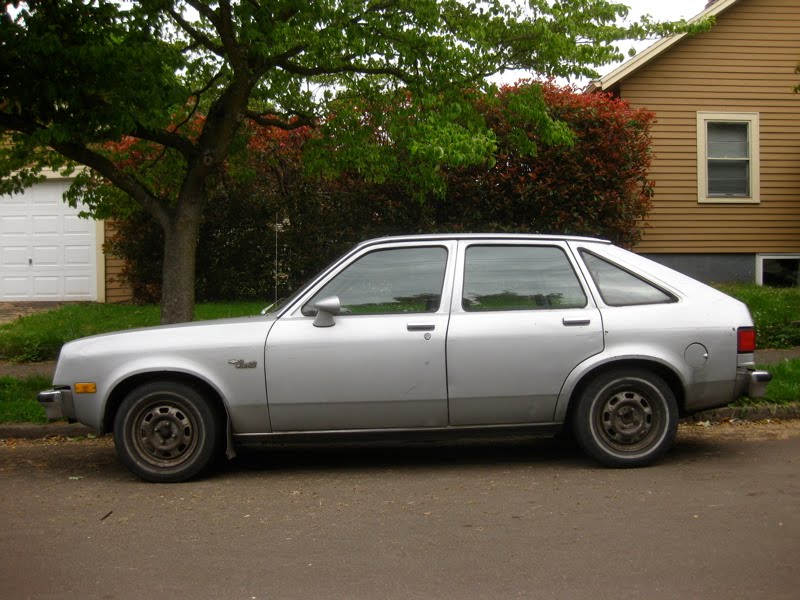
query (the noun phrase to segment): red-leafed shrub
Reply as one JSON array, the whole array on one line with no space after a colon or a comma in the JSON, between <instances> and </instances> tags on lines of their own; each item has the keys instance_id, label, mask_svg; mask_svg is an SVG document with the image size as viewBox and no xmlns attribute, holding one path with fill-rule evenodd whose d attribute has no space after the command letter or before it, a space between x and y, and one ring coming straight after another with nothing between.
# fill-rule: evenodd
<instances>
[{"instance_id":1,"label":"red-leafed shrub","mask_svg":"<svg viewBox=\"0 0 800 600\"><path fill-rule=\"evenodd\" d=\"M574 134L574 144L570 146L543 144L535 130L525 129L525 124L509 116L509 107L517 94L526 92L525 87L503 87L496 103L484 105L481 110L497 136L500 147L496 163L492 169L463 169L447 174L448 194L442 201L436 202L438 223L442 228L474 231L489 230L583 235L602 237L628 247L634 247L641 237L640 226L650 207L654 184L647 179L651 156L649 131L655 114L639 109L632 109L623 101L604 94L581 94L545 82L542 91L551 117L566 122ZM528 139L536 144L535 155L525 151Z\"/></svg>"}]
</instances>

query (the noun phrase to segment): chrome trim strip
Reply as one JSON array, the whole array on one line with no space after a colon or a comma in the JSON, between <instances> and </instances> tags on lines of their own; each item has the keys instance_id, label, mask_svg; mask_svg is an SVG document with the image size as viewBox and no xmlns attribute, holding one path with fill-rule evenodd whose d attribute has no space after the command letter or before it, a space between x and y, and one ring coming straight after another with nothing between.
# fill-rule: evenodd
<instances>
[{"instance_id":1,"label":"chrome trim strip","mask_svg":"<svg viewBox=\"0 0 800 600\"><path fill-rule=\"evenodd\" d=\"M533 424L519 425L451 426L443 427L346 430L285 431L281 432L234 434L233 438L238 443L245 444L280 443L307 443L324 442L331 439L354 442L375 441L388 441L408 439L426 439L435 440L445 438L475 437L551 436L560 432L565 424L557 422L545 422Z\"/></svg>"}]
</instances>

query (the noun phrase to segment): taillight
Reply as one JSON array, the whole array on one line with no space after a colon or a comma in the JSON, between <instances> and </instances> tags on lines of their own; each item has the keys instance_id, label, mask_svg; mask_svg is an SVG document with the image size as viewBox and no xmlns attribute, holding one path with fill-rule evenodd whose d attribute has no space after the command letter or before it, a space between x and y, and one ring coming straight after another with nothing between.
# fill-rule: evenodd
<instances>
[{"instance_id":1,"label":"taillight","mask_svg":"<svg viewBox=\"0 0 800 600\"><path fill-rule=\"evenodd\" d=\"M742 327L737 330L737 349L738 353L754 353L756 346L756 333L754 327Z\"/></svg>"}]
</instances>

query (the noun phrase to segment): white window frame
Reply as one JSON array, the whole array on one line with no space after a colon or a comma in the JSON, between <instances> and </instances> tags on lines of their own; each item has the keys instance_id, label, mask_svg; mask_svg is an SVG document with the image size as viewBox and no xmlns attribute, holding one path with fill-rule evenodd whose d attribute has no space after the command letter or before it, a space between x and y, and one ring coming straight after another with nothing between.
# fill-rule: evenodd
<instances>
[{"instance_id":1,"label":"white window frame","mask_svg":"<svg viewBox=\"0 0 800 600\"><path fill-rule=\"evenodd\" d=\"M755 276L756 282L759 285L763 286L763 266L764 260L780 260L784 259L789 260L800 260L800 253L776 253L772 254L756 254Z\"/></svg>"},{"instance_id":2,"label":"white window frame","mask_svg":"<svg viewBox=\"0 0 800 600\"><path fill-rule=\"evenodd\" d=\"M755 204L760 203L760 168L759 135L759 113L745 112L713 112L697 111L697 169L698 203L737 204ZM711 122L722 123L749 123L749 151L750 169L749 176L750 188L748 196L720 196L708 194L707 124Z\"/></svg>"}]
</instances>

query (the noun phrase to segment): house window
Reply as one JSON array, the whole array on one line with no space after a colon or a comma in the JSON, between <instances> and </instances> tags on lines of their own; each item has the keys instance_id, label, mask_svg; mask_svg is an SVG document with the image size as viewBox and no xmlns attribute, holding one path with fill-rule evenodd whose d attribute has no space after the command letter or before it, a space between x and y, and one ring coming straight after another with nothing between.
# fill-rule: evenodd
<instances>
[{"instance_id":1,"label":"house window","mask_svg":"<svg viewBox=\"0 0 800 600\"><path fill-rule=\"evenodd\" d=\"M758 284L774 287L800 287L800 254L791 254L765 255L757 255L756 270L756 279Z\"/></svg>"},{"instance_id":2,"label":"house window","mask_svg":"<svg viewBox=\"0 0 800 600\"><path fill-rule=\"evenodd\" d=\"M759 126L758 113L723 113L697 112L698 154L698 201L709 203L759 203Z\"/></svg>"}]
</instances>

